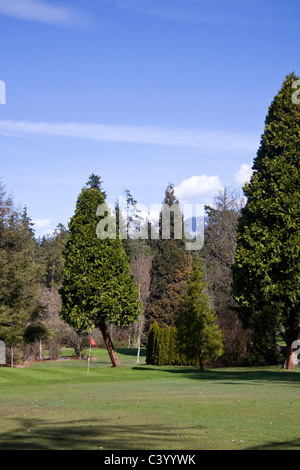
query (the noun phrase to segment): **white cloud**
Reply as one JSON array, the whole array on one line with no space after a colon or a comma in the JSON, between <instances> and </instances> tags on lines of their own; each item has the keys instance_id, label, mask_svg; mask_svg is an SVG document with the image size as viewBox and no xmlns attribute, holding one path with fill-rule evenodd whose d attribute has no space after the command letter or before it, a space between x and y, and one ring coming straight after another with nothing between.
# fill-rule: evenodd
<instances>
[{"instance_id":1,"label":"white cloud","mask_svg":"<svg viewBox=\"0 0 300 470\"><path fill-rule=\"evenodd\" d=\"M55 230L50 228L42 232L42 236L52 236L54 234Z\"/></svg>"},{"instance_id":2,"label":"white cloud","mask_svg":"<svg viewBox=\"0 0 300 470\"><path fill-rule=\"evenodd\" d=\"M222 184L218 175L213 176L209 176L205 175L193 176L184 180L175 188L175 193L180 202L184 202L189 200L196 199L199 204L210 204L217 193L223 189L223 184Z\"/></svg>"},{"instance_id":3,"label":"white cloud","mask_svg":"<svg viewBox=\"0 0 300 470\"><path fill-rule=\"evenodd\" d=\"M20 19L46 23L67 25L82 24L86 21L85 14L74 9L54 5L42 0L0 0L0 14Z\"/></svg>"},{"instance_id":4,"label":"white cloud","mask_svg":"<svg viewBox=\"0 0 300 470\"><path fill-rule=\"evenodd\" d=\"M36 219L32 221L36 228L40 228L49 227L51 223L51 220L49 219Z\"/></svg>"},{"instance_id":5,"label":"white cloud","mask_svg":"<svg viewBox=\"0 0 300 470\"><path fill-rule=\"evenodd\" d=\"M207 131L191 129L187 130L183 129L174 129L150 126L142 126L138 127L122 125L116 126L112 125L85 123L27 122L29 121L0 121L0 133L4 135L10 135L14 134L17 136L29 135L48 136L56 136L89 139L103 141L161 145L191 147L204 149L227 150L234 151L249 150L253 151L257 149L257 136L240 133L234 133L218 131Z\"/></svg>"},{"instance_id":6,"label":"white cloud","mask_svg":"<svg viewBox=\"0 0 300 470\"><path fill-rule=\"evenodd\" d=\"M159 221L160 212L161 208L158 208L158 204L156 209L151 208L147 216L149 221L153 224L155 224L159 222Z\"/></svg>"},{"instance_id":7,"label":"white cloud","mask_svg":"<svg viewBox=\"0 0 300 470\"><path fill-rule=\"evenodd\" d=\"M244 185L245 183L250 181L252 174L253 171L252 170L251 166L247 164L242 164L240 168L236 172L234 176L234 182L240 185Z\"/></svg>"},{"instance_id":8,"label":"white cloud","mask_svg":"<svg viewBox=\"0 0 300 470\"><path fill-rule=\"evenodd\" d=\"M34 226L35 234L37 237L50 236L54 233L54 229L51 228L51 220L49 219L36 219L31 222L35 225Z\"/></svg>"}]
</instances>

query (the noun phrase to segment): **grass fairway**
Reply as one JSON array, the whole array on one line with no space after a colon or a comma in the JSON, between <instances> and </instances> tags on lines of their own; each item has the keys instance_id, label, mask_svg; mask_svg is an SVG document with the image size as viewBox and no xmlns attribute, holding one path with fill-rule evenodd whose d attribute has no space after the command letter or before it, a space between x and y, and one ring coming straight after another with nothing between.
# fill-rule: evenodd
<instances>
[{"instance_id":1,"label":"grass fairway","mask_svg":"<svg viewBox=\"0 0 300 470\"><path fill-rule=\"evenodd\" d=\"M300 431L299 427L300 409L300 371L287 372L279 368L215 369L201 371L193 367L156 367L145 365L143 356L139 365L135 365L135 350L124 349L118 351L123 365L119 368L111 368L106 350L92 350L97 359L91 362L90 372L87 377L87 362L74 360L37 363L25 368L0 368L0 449L130 450L176 450L261 449L300 449Z\"/></svg>"}]
</instances>

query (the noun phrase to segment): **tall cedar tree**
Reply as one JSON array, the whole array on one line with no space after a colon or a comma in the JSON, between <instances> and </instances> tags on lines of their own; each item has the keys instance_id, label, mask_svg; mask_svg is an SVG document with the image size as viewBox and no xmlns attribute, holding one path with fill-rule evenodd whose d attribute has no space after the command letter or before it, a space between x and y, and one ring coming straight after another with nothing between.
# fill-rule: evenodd
<instances>
[{"instance_id":1,"label":"tall cedar tree","mask_svg":"<svg viewBox=\"0 0 300 470\"><path fill-rule=\"evenodd\" d=\"M63 270L63 283L60 291L62 298L62 318L78 331L95 326L101 330L107 349L114 367L119 366L120 362L110 337L106 322L122 327L129 325L138 319L140 312L140 308L138 300L138 291L134 283L134 278L130 274L127 257L121 242L118 238L114 239L109 238L101 239L97 236L97 228L100 218L97 214L98 206L104 204L105 200L98 181L93 174L88 183L89 187L85 187L81 192L78 198L75 213L69 224L69 234L64 251L65 259Z\"/></svg>"},{"instance_id":2,"label":"tall cedar tree","mask_svg":"<svg viewBox=\"0 0 300 470\"><path fill-rule=\"evenodd\" d=\"M147 317L148 327L155 319L160 326L174 326L175 313L178 308L180 299L182 298L186 290L188 277L191 267L191 257L185 248L184 226L182 222L182 237L179 239L174 238L174 215L172 211L170 213L170 239L162 239L162 212L160 213L159 230L159 238L156 243L156 249L153 257L151 271L150 292L146 316ZM163 204L170 207L175 205L179 207L179 202L175 196L173 184L169 184L166 189Z\"/></svg>"},{"instance_id":3,"label":"tall cedar tree","mask_svg":"<svg viewBox=\"0 0 300 470\"><path fill-rule=\"evenodd\" d=\"M218 357L223 353L223 336L216 323L216 316L210 307L209 297L206 292L206 285L204 281L204 273L200 257L197 252L193 259L192 270L189 281L187 290L176 316L176 325L178 332L178 341L183 354L189 359L198 358L200 368L203 369L203 361L206 359L213 360Z\"/></svg>"},{"instance_id":4,"label":"tall cedar tree","mask_svg":"<svg viewBox=\"0 0 300 470\"><path fill-rule=\"evenodd\" d=\"M286 368L292 368L292 343L298 339L300 319L300 152L300 106L292 102L293 82L299 78L292 73L286 77L281 88L271 104L265 123L265 128L253 167L253 173L250 183L245 185L244 190L247 200L238 228L237 248L233 273L233 294L239 305L238 312L244 325L253 329L257 337L257 343L264 345L267 338L275 338L276 333L282 332L286 343Z\"/></svg>"}]
</instances>

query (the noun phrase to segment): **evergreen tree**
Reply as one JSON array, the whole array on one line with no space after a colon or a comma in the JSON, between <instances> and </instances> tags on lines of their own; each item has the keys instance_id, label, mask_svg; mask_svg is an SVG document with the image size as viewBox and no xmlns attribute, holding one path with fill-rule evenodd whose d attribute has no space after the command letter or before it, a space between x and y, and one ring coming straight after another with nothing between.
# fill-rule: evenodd
<instances>
[{"instance_id":1,"label":"evergreen tree","mask_svg":"<svg viewBox=\"0 0 300 470\"><path fill-rule=\"evenodd\" d=\"M135 256L135 252L138 248L140 243L144 241L139 237L140 231L139 232L141 221L141 219L138 214L140 212L137 208L137 201L133 197L128 189L125 189L123 194L122 201L122 207L119 207L119 200L115 203L116 225L118 230L126 253L128 257L129 263Z\"/></svg>"},{"instance_id":2,"label":"evergreen tree","mask_svg":"<svg viewBox=\"0 0 300 470\"><path fill-rule=\"evenodd\" d=\"M97 226L103 218L97 215L97 209L104 204L104 197L97 187L86 187L81 192L78 198L75 213L69 224L69 234L64 251L65 259L63 270L63 282L61 290L62 302L62 318L77 330L96 327L100 329L110 356L113 366L119 366L120 362L113 345L107 327L107 322L122 327L128 326L139 318L140 308L138 300L138 291L129 270L128 260L120 238L110 238L108 219L107 238L100 239L97 235Z\"/></svg>"},{"instance_id":3,"label":"evergreen tree","mask_svg":"<svg viewBox=\"0 0 300 470\"><path fill-rule=\"evenodd\" d=\"M146 360L147 364L151 364L156 365L157 363L157 345L159 332L160 330L157 321L154 321L151 325L149 329L148 336L147 353Z\"/></svg>"},{"instance_id":4,"label":"evergreen tree","mask_svg":"<svg viewBox=\"0 0 300 470\"><path fill-rule=\"evenodd\" d=\"M189 359L198 358L200 368L203 369L203 360L208 359L213 360L218 357L223 353L223 336L216 323L216 316L210 307L209 298L205 291L204 274L199 254L197 253L193 259L192 271L190 277L187 290L176 316L176 325L178 332L178 340L183 354Z\"/></svg>"},{"instance_id":5,"label":"evergreen tree","mask_svg":"<svg viewBox=\"0 0 300 470\"><path fill-rule=\"evenodd\" d=\"M64 260L63 252L65 243L67 239L68 232L64 225L58 224L52 236L43 236L39 244L39 251L40 261L44 268L44 285L53 293L55 288L59 288L62 281L62 268Z\"/></svg>"},{"instance_id":6,"label":"evergreen tree","mask_svg":"<svg viewBox=\"0 0 300 470\"><path fill-rule=\"evenodd\" d=\"M160 214L159 229L159 239L157 240L155 252L153 257L151 271L150 292L147 311L147 320L150 325L152 321L157 320L158 324L164 326L174 326L175 313L178 308L179 302L184 294L187 285L187 281L191 266L191 260L190 255L185 248L185 242L183 218L179 208L179 202L175 196L173 184L169 184L165 192L165 197L163 201L163 208ZM176 238L178 230L175 225L179 220L175 217L173 212L168 213L168 209L173 207L178 208L181 219L182 228L180 232L180 238ZM169 238L164 238L163 223L169 220L170 223Z\"/></svg>"},{"instance_id":7,"label":"evergreen tree","mask_svg":"<svg viewBox=\"0 0 300 470\"><path fill-rule=\"evenodd\" d=\"M89 178L86 184L86 187L91 189L95 189L101 192L102 195L105 200L106 198L106 193L103 189L102 187L103 181L102 181L100 176L93 173L89 176Z\"/></svg>"},{"instance_id":8,"label":"evergreen tree","mask_svg":"<svg viewBox=\"0 0 300 470\"><path fill-rule=\"evenodd\" d=\"M30 323L31 319L39 308L38 296L37 293L38 266L36 262L36 243L33 235L32 224L26 209L21 213L15 209L12 198L7 196L3 186L0 186L0 193L0 306L0 339L4 341L11 352L11 365L13 365L13 352L14 348L23 344L26 329Z\"/></svg>"},{"instance_id":9,"label":"evergreen tree","mask_svg":"<svg viewBox=\"0 0 300 470\"><path fill-rule=\"evenodd\" d=\"M265 128L257 154L253 164L253 174L250 182L243 187L247 202L239 222L237 241L237 248L233 273L233 294L238 304L238 313L245 327L254 329L257 347L266 353L272 352L272 342L278 332L282 332L287 345L286 368L292 368L292 344L298 337L300 329L300 175L300 106L292 102L293 82L299 78L292 73L286 77L281 88L271 104L265 122Z\"/></svg>"}]
</instances>

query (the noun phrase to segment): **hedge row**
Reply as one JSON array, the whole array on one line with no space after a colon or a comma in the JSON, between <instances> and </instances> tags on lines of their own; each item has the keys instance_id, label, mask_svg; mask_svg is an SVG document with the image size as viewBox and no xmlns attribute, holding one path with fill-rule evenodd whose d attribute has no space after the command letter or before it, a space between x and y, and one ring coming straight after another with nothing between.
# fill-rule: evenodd
<instances>
[{"instance_id":1,"label":"hedge row","mask_svg":"<svg viewBox=\"0 0 300 470\"><path fill-rule=\"evenodd\" d=\"M174 327L160 327L156 321L151 326L148 334L147 355L146 360L147 364L158 365L197 365L197 360L188 360L180 351L178 340L178 330Z\"/></svg>"}]
</instances>

